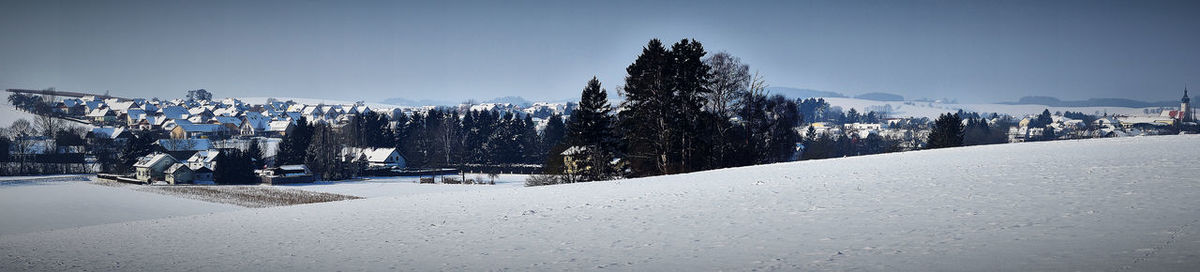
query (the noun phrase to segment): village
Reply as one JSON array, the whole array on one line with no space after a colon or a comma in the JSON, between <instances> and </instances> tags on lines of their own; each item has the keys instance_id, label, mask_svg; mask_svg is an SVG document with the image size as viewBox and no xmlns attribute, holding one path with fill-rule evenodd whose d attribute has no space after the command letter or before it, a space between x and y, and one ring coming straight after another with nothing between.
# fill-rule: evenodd
<instances>
[{"instance_id":1,"label":"village","mask_svg":"<svg viewBox=\"0 0 1200 272\"><path fill-rule=\"evenodd\" d=\"M51 133L16 134L9 148L9 166L28 167L49 163L66 172L98 173L102 178L147 184L214 184L214 172L218 167L216 160L224 150L235 149L243 151L255 146L261 168L253 170L258 180L238 183L267 184L307 183L318 180L305 164L278 164L275 159L281 141L303 120L309 124L325 124L338 131L367 113L384 117L390 127L404 126L400 121L438 109L456 112L501 112L531 119L538 134L543 136L552 116L569 117L575 103L535 103L523 106L504 103L464 103L454 107L436 106L373 108L362 102L350 104L309 104L268 99L262 103L248 103L235 98L215 99L205 90L189 91L186 99L130 99L99 95L38 90L10 89L10 101L18 108L64 120L54 129L48 120L38 122L46 130L58 130L70 127L83 127L87 130L79 141ZM984 126L978 143L998 143L1171 134L1178 133L1181 126L1195 126L1186 90L1179 109L1162 108L1158 114L1137 116L1052 112L1018 117L996 114L984 115L959 111L969 139L977 121ZM814 100L821 104L809 114L812 122L798 123L793 128L800 136L790 160L848 156L921 149L930 132L929 119L912 117L891 117L884 113L857 114L854 108L847 113L820 100ZM361 175L429 175L422 182L434 183L434 176L466 175L451 165L410 165L402 152L395 147L344 147L339 157L355 162ZM119 160L136 135L150 135L154 151L133 160ZM839 139L849 141L849 145L887 145L883 147L852 147L835 153L817 152L818 136L831 137L825 143L832 145ZM554 152L561 156L566 174L581 171L580 147ZM867 143L866 139L882 139L882 144ZM124 162L132 165L111 165Z\"/></svg>"}]
</instances>

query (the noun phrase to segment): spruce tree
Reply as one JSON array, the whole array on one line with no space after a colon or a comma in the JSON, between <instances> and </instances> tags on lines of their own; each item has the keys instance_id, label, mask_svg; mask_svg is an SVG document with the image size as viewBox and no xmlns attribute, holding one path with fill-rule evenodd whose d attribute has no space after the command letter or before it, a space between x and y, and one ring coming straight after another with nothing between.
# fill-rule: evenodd
<instances>
[{"instance_id":1,"label":"spruce tree","mask_svg":"<svg viewBox=\"0 0 1200 272\"><path fill-rule=\"evenodd\" d=\"M626 100L622 104L623 109L618 117L630 168L635 176L677 173L704 169L707 154L705 150L711 145L698 133L706 126L704 122L713 119L705 116L702 110L711 75L709 66L702 61L705 52L701 44L693 40L684 40L672 46L669 52L658 39L652 39L644 49L641 55L628 67L624 92Z\"/></svg>"},{"instance_id":2,"label":"spruce tree","mask_svg":"<svg viewBox=\"0 0 1200 272\"><path fill-rule=\"evenodd\" d=\"M252 169L263 169L267 161L264 158L263 152L257 139L250 139L250 143L245 153L247 157L251 160Z\"/></svg>"},{"instance_id":3,"label":"spruce tree","mask_svg":"<svg viewBox=\"0 0 1200 272\"><path fill-rule=\"evenodd\" d=\"M952 114L948 113L940 115L931 128L931 132L928 138L926 149L930 149L950 147L957 147L963 145L963 127L961 119L957 113Z\"/></svg>"},{"instance_id":4,"label":"spruce tree","mask_svg":"<svg viewBox=\"0 0 1200 272\"><path fill-rule=\"evenodd\" d=\"M280 142L276 156L276 165L287 165L304 163L307 150L311 140L313 130L311 125L307 121L305 117L301 117L296 122L292 131L286 134Z\"/></svg>"},{"instance_id":5,"label":"spruce tree","mask_svg":"<svg viewBox=\"0 0 1200 272\"><path fill-rule=\"evenodd\" d=\"M673 91L671 84L671 58L659 39L653 39L644 47L641 55L626 69L627 73L623 90L625 97L622 107L626 110L619 112L620 125L626 146L626 154L633 175L638 176L671 173L675 171L673 157L670 146L677 132L672 128L667 110L672 102L670 98Z\"/></svg>"},{"instance_id":6,"label":"spruce tree","mask_svg":"<svg viewBox=\"0 0 1200 272\"><path fill-rule=\"evenodd\" d=\"M588 152L582 155L587 157L581 159L587 165L580 168L587 169L586 173L580 173L580 178L586 181L605 179L613 175L609 164L616 151L616 143L611 131L614 120L610 114L611 108L608 102L606 90L602 89L599 81L594 76L582 91L579 107L575 110L567 125L566 143L570 146L585 148Z\"/></svg>"}]
</instances>

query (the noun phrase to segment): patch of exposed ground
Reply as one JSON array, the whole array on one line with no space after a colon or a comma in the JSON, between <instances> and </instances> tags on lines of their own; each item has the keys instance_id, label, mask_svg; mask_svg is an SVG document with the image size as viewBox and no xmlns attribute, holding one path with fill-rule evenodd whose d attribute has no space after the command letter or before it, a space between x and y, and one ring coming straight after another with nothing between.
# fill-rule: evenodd
<instances>
[{"instance_id":1,"label":"patch of exposed ground","mask_svg":"<svg viewBox=\"0 0 1200 272\"><path fill-rule=\"evenodd\" d=\"M229 204L252 208L258 208L316 203L357 199L362 197L329 193L315 192L270 186L248 185L215 185L211 186L195 185L173 185L169 186L139 185L100 180L93 183L99 185L108 186L125 187L138 191L154 193L210 202Z\"/></svg>"}]
</instances>

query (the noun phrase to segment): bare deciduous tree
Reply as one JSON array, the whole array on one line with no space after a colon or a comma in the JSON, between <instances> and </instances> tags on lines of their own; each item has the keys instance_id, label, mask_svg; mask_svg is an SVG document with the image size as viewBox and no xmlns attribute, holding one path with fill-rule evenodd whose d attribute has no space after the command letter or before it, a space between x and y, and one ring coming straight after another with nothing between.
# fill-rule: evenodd
<instances>
[{"instance_id":1,"label":"bare deciduous tree","mask_svg":"<svg viewBox=\"0 0 1200 272\"><path fill-rule=\"evenodd\" d=\"M717 114L725 118L733 116L736 111L737 103L745 94L751 86L752 79L750 74L748 65L741 63L740 58L733 56L726 52L720 52L708 57L705 61L712 69L713 77L708 87L712 92L708 94L707 102L705 106L706 110Z\"/></svg>"},{"instance_id":2,"label":"bare deciduous tree","mask_svg":"<svg viewBox=\"0 0 1200 272\"><path fill-rule=\"evenodd\" d=\"M37 130L27 119L21 118L12 123L9 129L9 131L14 139L17 138L26 137L30 136L37 135Z\"/></svg>"}]
</instances>

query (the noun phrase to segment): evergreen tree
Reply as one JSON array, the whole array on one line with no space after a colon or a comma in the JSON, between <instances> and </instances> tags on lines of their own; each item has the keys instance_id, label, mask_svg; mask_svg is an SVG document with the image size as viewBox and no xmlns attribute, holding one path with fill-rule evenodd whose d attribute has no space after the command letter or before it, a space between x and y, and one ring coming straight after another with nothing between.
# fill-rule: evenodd
<instances>
[{"instance_id":1,"label":"evergreen tree","mask_svg":"<svg viewBox=\"0 0 1200 272\"><path fill-rule=\"evenodd\" d=\"M582 91L579 106L574 112L567 124L566 142L570 146L584 147L587 151L586 158L580 159L588 164L580 168L586 169L585 173L580 173L580 178L585 181L606 179L614 174L608 162L614 157L616 150L616 145L614 137L611 132L614 121L613 116L610 115L611 107L608 102L606 90L602 89L599 81L594 76Z\"/></svg>"},{"instance_id":2,"label":"evergreen tree","mask_svg":"<svg viewBox=\"0 0 1200 272\"><path fill-rule=\"evenodd\" d=\"M544 159L541 154L539 133L537 131L536 124L533 120L531 115L525 115L521 123L520 129L519 140L521 152L521 163L528 164L538 163L539 161Z\"/></svg>"},{"instance_id":3,"label":"evergreen tree","mask_svg":"<svg viewBox=\"0 0 1200 272\"><path fill-rule=\"evenodd\" d=\"M1028 127L1044 127L1053 123L1052 114L1046 109L1028 124Z\"/></svg>"},{"instance_id":4,"label":"evergreen tree","mask_svg":"<svg viewBox=\"0 0 1200 272\"><path fill-rule=\"evenodd\" d=\"M860 116L857 110L853 108L851 108L846 114L845 123L856 123L860 122Z\"/></svg>"},{"instance_id":5,"label":"evergreen tree","mask_svg":"<svg viewBox=\"0 0 1200 272\"><path fill-rule=\"evenodd\" d=\"M712 119L703 117L704 96L710 92L707 88L711 76L710 67L701 60L705 54L702 44L694 41L684 40L672 46L669 52L658 39L652 39L644 49L641 55L628 67L624 92L626 100L622 104L624 109L618 116L627 151L627 158L634 176L677 173L702 169L706 160L703 150L708 145L697 132L706 125L700 122Z\"/></svg>"},{"instance_id":6,"label":"evergreen tree","mask_svg":"<svg viewBox=\"0 0 1200 272\"><path fill-rule=\"evenodd\" d=\"M935 122L931 129L931 132L928 138L926 148L930 149L950 147L957 147L963 145L963 127L961 119L957 113L951 114L947 113L940 116Z\"/></svg>"},{"instance_id":7,"label":"evergreen tree","mask_svg":"<svg viewBox=\"0 0 1200 272\"><path fill-rule=\"evenodd\" d=\"M566 134L566 128L561 115L557 114L552 114L547 120L547 124L541 134L541 148L543 156L552 155L549 151L562 142L563 142Z\"/></svg>"},{"instance_id":8,"label":"evergreen tree","mask_svg":"<svg viewBox=\"0 0 1200 272\"><path fill-rule=\"evenodd\" d=\"M149 132L139 132L134 134L134 136L129 139L125 147L121 152L119 156L120 163L116 167L117 172L123 174L129 174L135 170L131 166L138 161L138 159L154 152L154 143L157 141L155 135Z\"/></svg>"},{"instance_id":9,"label":"evergreen tree","mask_svg":"<svg viewBox=\"0 0 1200 272\"><path fill-rule=\"evenodd\" d=\"M1043 134L1042 135L1041 140L1046 141L1052 141L1057 139L1058 138L1055 132L1055 131L1054 127L1050 126L1045 126L1043 130Z\"/></svg>"},{"instance_id":10,"label":"evergreen tree","mask_svg":"<svg viewBox=\"0 0 1200 272\"><path fill-rule=\"evenodd\" d=\"M251 154L235 148L220 149L217 156L214 160L215 164L213 176L215 183L222 184L256 184L261 181L254 175L254 163Z\"/></svg>"},{"instance_id":11,"label":"evergreen tree","mask_svg":"<svg viewBox=\"0 0 1200 272\"><path fill-rule=\"evenodd\" d=\"M711 150L710 138L703 136L701 132L713 124L705 123L713 119L705 115L712 114L704 111L705 98L712 92L708 87L712 78L711 67L703 62L703 58L707 54L701 43L694 40L683 39L672 46L671 52L674 57L674 101L675 129L680 131L678 139L679 160L680 164L677 169L681 172L688 172L708 169L707 160Z\"/></svg>"},{"instance_id":12,"label":"evergreen tree","mask_svg":"<svg viewBox=\"0 0 1200 272\"><path fill-rule=\"evenodd\" d=\"M426 122L425 114L418 113L414 113L402 130L398 132L399 145L407 162L410 167L429 167L430 149L432 142L426 132L425 120Z\"/></svg>"},{"instance_id":13,"label":"evergreen tree","mask_svg":"<svg viewBox=\"0 0 1200 272\"><path fill-rule=\"evenodd\" d=\"M561 115L555 114L550 116L547 124L541 135L541 147L543 151L544 164L543 169L543 174L556 175L563 174L563 159L561 153L565 151L568 145L565 142L566 128Z\"/></svg>"},{"instance_id":14,"label":"evergreen tree","mask_svg":"<svg viewBox=\"0 0 1200 272\"><path fill-rule=\"evenodd\" d=\"M308 148L305 163L312 172L323 180L340 180L354 177L359 170L349 165L355 163L355 155L345 151L346 146L344 140L327 125L322 123L314 126L313 131L312 139Z\"/></svg>"},{"instance_id":15,"label":"evergreen tree","mask_svg":"<svg viewBox=\"0 0 1200 272\"><path fill-rule=\"evenodd\" d=\"M252 165L252 169L263 169L266 164L266 161L264 157L263 152L260 146L259 140L255 139L251 139L248 147L246 153L247 157L249 157Z\"/></svg>"},{"instance_id":16,"label":"evergreen tree","mask_svg":"<svg viewBox=\"0 0 1200 272\"><path fill-rule=\"evenodd\" d=\"M8 137L4 135L0 135L0 162L5 162L10 161L10 147L11 141Z\"/></svg>"},{"instance_id":17,"label":"evergreen tree","mask_svg":"<svg viewBox=\"0 0 1200 272\"><path fill-rule=\"evenodd\" d=\"M296 122L295 126L292 131L284 136L278 147L276 155L276 165L285 165L300 164L305 162L305 157L312 138L313 128L307 121L305 117L301 117Z\"/></svg>"}]
</instances>

